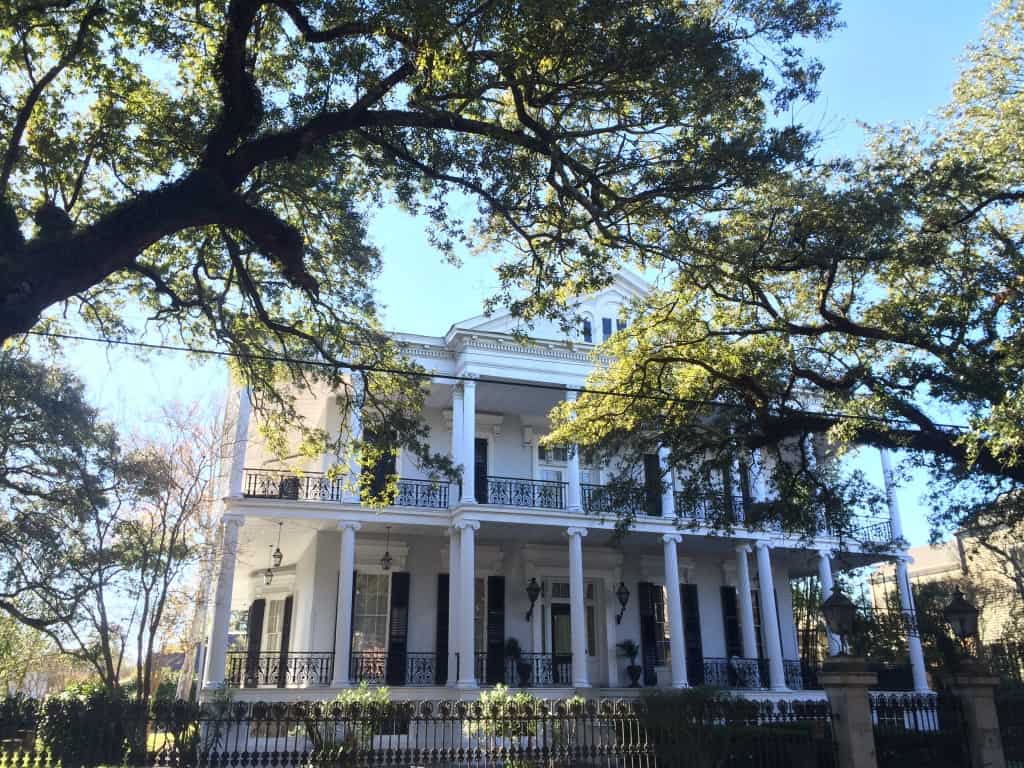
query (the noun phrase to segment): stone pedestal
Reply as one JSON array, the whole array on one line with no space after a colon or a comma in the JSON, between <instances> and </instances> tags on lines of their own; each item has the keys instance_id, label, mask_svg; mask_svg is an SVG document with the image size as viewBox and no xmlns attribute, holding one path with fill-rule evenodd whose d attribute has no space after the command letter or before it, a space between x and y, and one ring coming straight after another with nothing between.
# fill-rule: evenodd
<instances>
[{"instance_id":1,"label":"stone pedestal","mask_svg":"<svg viewBox=\"0 0 1024 768\"><path fill-rule=\"evenodd\" d=\"M864 660L856 657L837 656L830 659L824 666L819 678L830 703L834 736L837 746L838 768L877 768L877 761L869 695L869 688L877 683L877 674L868 671Z\"/></svg>"},{"instance_id":2,"label":"stone pedestal","mask_svg":"<svg viewBox=\"0 0 1024 768\"><path fill-rule=\"evenodd\" d=\"M999 681L998 677L990 674L974 661L962 662L954 672L941 675L942 684L960 700L968 733L968 738L972 768L1007 768L1003 750L994 693Z\"/></svg>"}]
</instances>

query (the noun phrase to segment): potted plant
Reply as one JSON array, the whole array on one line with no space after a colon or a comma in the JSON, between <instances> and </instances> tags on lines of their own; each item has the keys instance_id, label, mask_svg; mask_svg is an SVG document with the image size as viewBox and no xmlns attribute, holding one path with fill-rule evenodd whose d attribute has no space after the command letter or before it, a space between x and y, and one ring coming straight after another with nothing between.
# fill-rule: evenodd
<instances>
[{"instance_id":1,"label":"potted plant","mask_svg":"<svg viewBox=\"0 0 1024 768\"><path fill-rule=\"evenodd\" d=\"M508 638L505 645L505 656L513 661L518 679L519 687L524 688L529 686L530 679L532 675L532 662L522 660L522 651L518 641L514 638Z\"/></svg>"},{"instance_id":2,"label":"potted plant","mask_svg":"<svg viewBox=\"0 0 1024 768\"><path fill-rule=\"evenodd\" d=\"M641 649L634 640L626 640L621 642L617 646L621 655L629 659L630 663L625 669L630 679L630 687L636 688L640 686L640 680L642 672L642 667L636 664L636 659Z\"/></svg>"}]
</instances>

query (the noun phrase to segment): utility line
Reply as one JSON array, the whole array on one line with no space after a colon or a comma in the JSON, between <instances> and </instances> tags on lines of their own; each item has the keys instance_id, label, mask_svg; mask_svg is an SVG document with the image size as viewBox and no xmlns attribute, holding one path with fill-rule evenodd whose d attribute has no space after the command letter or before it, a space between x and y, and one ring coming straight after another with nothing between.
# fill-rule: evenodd
<instances>
[{"instance_id":1,"label":"utility line","mask_svg":"<svg viewBox=\"0 0 1024 768\"><path fill-rule=\"evenodd\" d=\"M232 358L320 368L348 368L354 371L386 374L425 379L441 379L460 382L467 381L496 384L531 389L594 395L607 397L701 406L710 405L706 401L669 395L623 392L538 382L509 381L454 374L411 370L378 365L346 362L331 363L326 361L308 360L281 355L251 354L189 346L116 339L45 331L26 331L28 335L74 341L116 345L152 350L185 353L224 358ZM794 414L913 427L918 425L908 419L890 419L886 417L825 411L802 411L792 410ZM968 428L962 425L932 422L938 428L965 432ZM711 403L717 407L743 409L742 405L731 403Z\"/></svg>"}]
</instances>

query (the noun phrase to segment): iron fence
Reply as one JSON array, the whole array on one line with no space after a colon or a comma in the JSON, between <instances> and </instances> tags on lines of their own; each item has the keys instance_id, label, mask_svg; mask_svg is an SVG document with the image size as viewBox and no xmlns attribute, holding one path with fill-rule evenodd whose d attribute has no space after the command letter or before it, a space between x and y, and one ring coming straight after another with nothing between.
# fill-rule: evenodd
<instances>
[{"instance_id":1,"label":"iron fence","mask_svg":"<svg viewBox=\"0 0 1024 768\"><path fill-rule=\"evenodd\" d=\"M309 472L300 474L268 470L246 469L242 495L252 498L266 498L311 501L344 501L344 478L330 479L321 473ZM437 480L400 478L396 483L391 504L395 506L437 508L448 509L450 482Z\"/></svg>"},{"instance_id":2,"label":"iron fence","mask_svg":"<svg viewBox=\"0 0 1024 768\"><path fill-rule=\"evenodd\" d=\"M357 683L363 682L373 685L412 686L423 686L444 685L447 681L447 654L434 652L357 651L350 654L350 679Z\"/></svg>"},{"instance_id":3,"label":"iron fence","mask_svg":"<svg viewBox=\"0 0 1024 768\"><path fill-rule=\"evenodd\" d=\"M902 768L908 765L926 765L930 768L967 768L970 764L966 729L960 701L947 693L931 694L906 693L902 694L871 694L871 707L878 768Z\"/></svg>"}]
</instances>

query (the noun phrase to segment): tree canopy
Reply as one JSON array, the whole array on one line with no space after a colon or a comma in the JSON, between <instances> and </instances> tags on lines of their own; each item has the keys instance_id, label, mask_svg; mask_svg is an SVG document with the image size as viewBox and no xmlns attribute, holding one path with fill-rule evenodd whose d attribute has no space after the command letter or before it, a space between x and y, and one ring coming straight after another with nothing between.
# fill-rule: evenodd
<instances>
[{"instance_id":1,"label":"tree canopy","mask_svg":"<svg viewBox=\"0 0 1024 768\"><path fill-rule=\"evenodd\" d=\"M68 312L107 335L129 335L136 306L164 332L189 343L211 341L241 356L238 369L257 392L257 405L282 404L289 385L305 386L309 368L257 359L259 355L325 363L318 375L339 387L344 365L394 363L395 350L375 321L371 284L381 258L366 237L366 212L391 199L430 218L437 250L454 259L458 244L502 249L510 256L501 273L507 293L532 288L523 311L551 311L555 301L598 284L610 274L609 255L638 262L665 249L670 235L728 204L731 195L800 160L810 136L796 126L771 127L771 116L814 94L820 66L801 51L801 39L826 35L836 24L836 6L828 0L701 0L687 3L550 0L509 3L303 0L27 0L0 8L0 340ZM418 402L414 392L378 399L393 413ZM452 203L466 198L477 205L471 222ZM414 443L415 426L390 419ZM368 385L398 388L377 375Z\"/></svg>"},{"instance_id":2,"label":"tree canopy","mask_svg":"<svg viewBox=\"0 0 1024 768\"><path fill-rule=\"evenodd\" d=\"M588 445L610 440L626 445L666 443L679 466L709 469L752 452L763 454L786 503L776 513L807 523L832 494L853 505L863 486L837 485L834 466L808 450L810 435L826 436L832 452L865 445L904 450L909 463L928 470L935 528L1001 526L1024 517L1021 489L1024 478L1024 327L1024 260L1022 256L1024 180L1019 149L1024 123L1024 7L1007 1L998 6L981 41L970 48L950 106L927 128L878 129L864 158L804 166L790 174L772 176L735 194L735 209L692 228L672 232L664 284L630 311L631 325L607 345L616 360L602 367L591 382L596 389L630 393L634 401L589 394L579 399L573 420L565 407L555 439ZM706 491L707 471L689 472L686 486Z\"/></svg>"}]
</instances>

